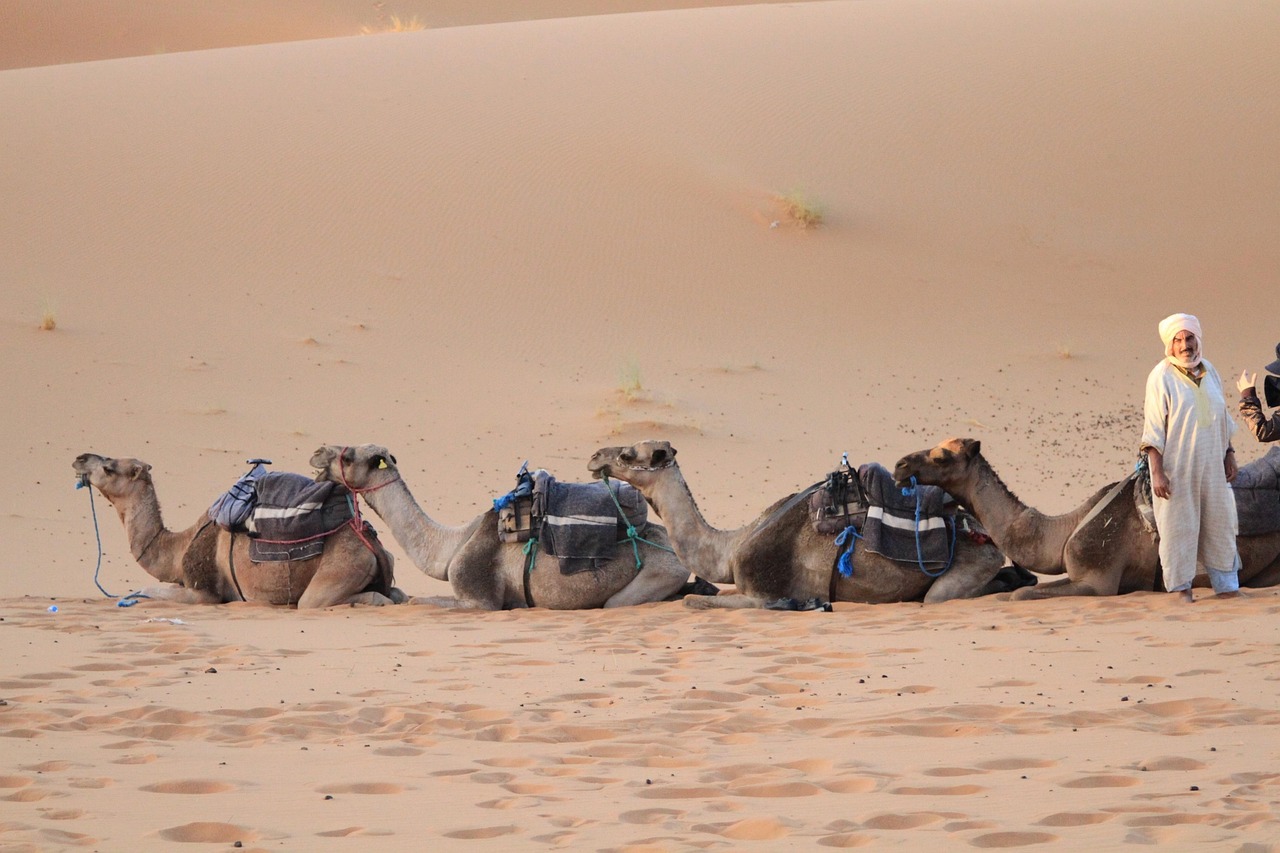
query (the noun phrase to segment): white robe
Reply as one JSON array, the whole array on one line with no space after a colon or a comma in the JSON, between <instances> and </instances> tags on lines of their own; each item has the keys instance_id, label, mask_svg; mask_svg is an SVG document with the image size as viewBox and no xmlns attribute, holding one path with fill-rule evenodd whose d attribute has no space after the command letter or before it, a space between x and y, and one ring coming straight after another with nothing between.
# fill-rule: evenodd
<instances>
[{"instance_id":1,"label":"white robe","mask_svg":"<svg viewBox=\"0 0 1280 853\"><path fill-rule=\"evenodd\" d=\"M1187 587L1195 577L1198 563L1215 572L1230 572L1238 569L1236 538L1238 526L1234 497L1225 477L1224 458L1236 425L1227 409L1219 374L1208 361L1204 361L1205 373L1198 386L1166 359L1162 361L1150 372L1146 386L1142 447L1160 450L1172 493L1169 499L1154 497L1154 510L1160 539L1159 552L1167 591Z\"/></svg>"}]
</instances>

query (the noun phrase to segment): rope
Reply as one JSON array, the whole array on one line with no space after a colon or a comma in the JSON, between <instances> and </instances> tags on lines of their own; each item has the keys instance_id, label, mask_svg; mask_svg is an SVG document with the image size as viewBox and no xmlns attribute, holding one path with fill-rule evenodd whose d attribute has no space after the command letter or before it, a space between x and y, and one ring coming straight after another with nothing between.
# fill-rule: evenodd
<instances>
[{"instance_id":1,"label":"rope","mask_svg":"<svg viewBox=\"0 0 1280 853\"><path fill-rule=\"evenodd\" d=\"M643 568L643 561L640 555L638 542L643 542L649 545L675 554L673 549L651 541L640 536L636 529L631 523L611 486L607 475L602 475L602 480L617 509L620 518L626 526L626 539L632 546L637 571Z\"/></svg>"},{"instance_id":2,"label":"rope","mask_svg":"<svg viewBox=\"0 0 1280 853\"><path fill-rule=\"evenodd\" d=\"M936 578L943 575L953 564L956 548L956 529L954 523L947 524L951 534L951 540L949 554L946 565L936 572L930 572L924 565L919 526L922 512L922 502L917 485L916 476L911 476L910 481L911 485L901 489L903 496L915 496L915 538L917 550L917 564L922 573L931 578Z\"/></svg>"},{"instance_id":3,"label":"rope","mask_svg":"<svg viewBox=\"0 0 1280 853\"><path fill-rule=\"evenodd\" d=\"M864 538L853 525L848 525L836 538L834 544L842 550L837 562L837 568L841 576L848 578L852 576L853 572L852 560L857 540ZM842 548L848 542L847 549Z\"/></svg>"},{"instance_id":4,"label":"rope","mask_svg":"<svg viewBox=\"0 0 1280 853\"><path fill-rule=\"evenodd\" d=\"M97 560L94 571L93 580L95 585L105 597L117 599L117 607L128 607L137 603L141 599L150 597L140 592L134 592L124 596L118 597L107 591L99 581L99 574L102 562L103 552L100 530L92 488L89 488L89 497L97 547ZM87 483L83 480L79 480L75 488L84 488Z\"/></svg>"}]
</instances>

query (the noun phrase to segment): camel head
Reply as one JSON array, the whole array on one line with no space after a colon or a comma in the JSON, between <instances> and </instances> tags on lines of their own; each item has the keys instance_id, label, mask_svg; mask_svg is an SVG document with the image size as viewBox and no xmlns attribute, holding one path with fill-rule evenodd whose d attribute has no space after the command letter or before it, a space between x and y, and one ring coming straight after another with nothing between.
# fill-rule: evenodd
<instances>
[{"instance_id":1,"label":"camel head","mask_svg":"<svg viewBox=\"0 0 1280 853\"><path fill-rule=\"evenodd\" d=\"M598 450L589 461L588 468L597 480L606 476L629 483L643 490L644 486L654 481L661 471L675 465L676 451L668 441L648 440L629 447L609 447Z\"/></svg>"},{"instance_id":2,"label":"camel head","mask_svg":"<svg viewBox=\"0 0 1280 853\"><path fill-rule=\"evenodd\" d=\"M341 484L356 492L377 489L400 478L395 458L385 447L369 444L355 446L324 445L317 449L310 460L312 467L317 470L316 481L327 480Z\"/></svg>"},{"instance_id":3,"label":"camel head","mask_svg":"<svg viewBox=\"0 0 1280 853\"><path fill-rule=\"evenodd\" d=\"M86 453L76 457L72 467L79 480L78 487L89 485L96 487L103 496L114 503L117 499L139 494L153 487L150 473L152 465L133 458L117 459Z\"/></svg>"},{"instance_id":4,"label":"camel head","mask_svg":"<svg viewBox=\"0 0 1280 853\"><path fill-rule=\"evenodd\" d=\"M908 486L912 477L920 484L941 486L947 488L965 477L972 462L980 457L981 443L977 439L963 438L950 438L931 449L910 454L901 458L896 464L894 472L895 482L900 486Z\"/></svg>"}]
</instances>

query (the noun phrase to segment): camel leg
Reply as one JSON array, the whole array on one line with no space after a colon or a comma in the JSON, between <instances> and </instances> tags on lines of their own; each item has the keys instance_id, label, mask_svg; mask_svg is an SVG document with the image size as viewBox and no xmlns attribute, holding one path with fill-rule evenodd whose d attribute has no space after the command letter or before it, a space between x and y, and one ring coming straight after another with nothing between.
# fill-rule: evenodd
<instances>
[{"instance_id":1,"label":"camel leg","mask_svg":"<svg viewBox=\"0 0 1280 853\"><path fill-rule=\"evenodd\" d=\"M165 584L158 586L148 587L133 595L151 599L168 601L185 604L218 604L223 603L222 598L216 593L210 590L203 590L193 589L175 584Z\"/></svg>"},{"instance_id":2,"label":"camel leg","mask_svg":"<svg viewBox=\"0 0 1280 853\"><path fill-rule=\"evenodd\" d=\"M606 601L602 607L610 608L662 601L673 595L685 584L689 576L687 570L682 567L672 570L650 566L645 566L633 580Z\"/></svg>"},{"instance_id":3,"label":"camel leg","mask_svg":"<svg viewBox=\"0 0 1280 853\"><path fill-rule=\"evenodd\" d=\"M1036 600L1059 597L1084 596L1099 596L1108 594L1100 591L1091 583L1087 581L1064 578L1016 590L1011 594L1011 600ZM1114 591L1109 594L1114 595Z\"/></svg>"},{"instance_id":4,"label":"camel leg","mask_svg":"<svg viewBox=\"0 0 1280 853\"><path fill-rule=\"evenodd\" d=\"M342 562L340 553L322 556L328 563L316 573L299 599L297 609L316 609L346 604L366 604L380 606L393 603L390 599L378 592L361 592L367 587L377 571L377 565L371 554L363 571L361 566Z\"/></svg>"},{"instance_id":5,"label":"camel leg","mask_svg":"<svg viewBox=\"0 0 1280 853\"><path fill-rule=\"evenodd\" d=\"M686 596L683 600L685 606L694 609L762 609L765 602L761 599L739 593L734 594L718 595L713 596L693 595Z\"/></svg>"}]
</instances>

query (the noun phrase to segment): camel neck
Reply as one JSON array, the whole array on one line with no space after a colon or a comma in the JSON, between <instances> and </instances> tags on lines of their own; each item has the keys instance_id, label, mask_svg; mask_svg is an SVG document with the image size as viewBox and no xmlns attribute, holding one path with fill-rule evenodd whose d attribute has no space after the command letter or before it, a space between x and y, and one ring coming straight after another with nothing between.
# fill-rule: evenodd
<instances>
[{"instance_id":1,"label":"camel neck","mask_svg":"<svg viewBox=\"0 0 1280 853\"><path fill-rule=\"evenodd\" d=\"M431 578L448 581L448 566L453 555L466 540L471 526L455 527L443 525L433 520L419 505L402 477L385 487L365 493L365 500L388 526L393 536L416 566Z\"/></svg>"},{"instance_id":2,"label":"camel neck","mask_svg":"<svg viewBox=\"0 0 1280 853\"><path fill-rule=\"evenodd\" d=\"M177 583L181 580L180 549L175 557L173 545L176 535L165 527L158 499L154 489L149 489L133 500L125 502L116 508L126 532L132 557L149 575L163 582Z\"/></svg>"},{"instance_id":3,"label":"camel neck","mask_svg":"<svg viewBox=\"0 0 1280 853\"><path fill-rule=\"evenodd\" d=\"M733 583L732 570L728 558L734 541L740 531L726 531L712 527L703 517L691 492L678 467L673 465L655 478L644 494L667 529L669 538L678 558L693 574L715 583Z\"/></svg>"},{"instance_id":4,"label":"camel neck","mask_svg":"<svg viewBox=\"0 0 1280 853\"><path fill-rule=\"evenodd\" d=\"M980 466L972 489L947 489L975 513L994 541L1008 559L1032 571L1054 573L1064 570L1064 550L1066 540L1081 514L1080 510L1057 516L1048 516L1020 501L983 458L979 458Z\"/></svg>"}]
</instances>

